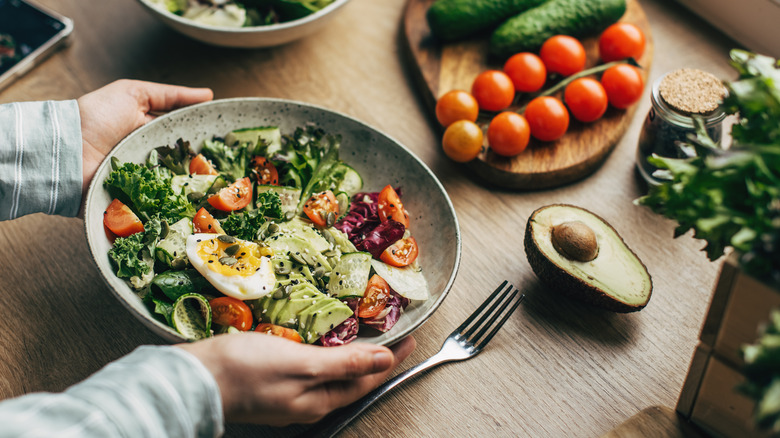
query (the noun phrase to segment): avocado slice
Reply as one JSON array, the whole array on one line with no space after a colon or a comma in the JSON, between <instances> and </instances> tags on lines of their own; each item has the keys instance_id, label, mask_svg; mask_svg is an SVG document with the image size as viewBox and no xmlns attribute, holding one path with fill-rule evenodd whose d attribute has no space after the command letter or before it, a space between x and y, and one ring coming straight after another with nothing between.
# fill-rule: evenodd
<instances>
[{"instance_id":1,"label":"avocado slice","mask_svg":"<svg viewBox=\"0 0 780 438\"><path fill-rule=\"evenodd\" d=\"M590 211L571 205L555 204L540 208L533 212L527 222L524 242L527 258L536 275L548 286L571 297L614 312L628 312L639 311L647 305L652 293L652 280L644 264L626 244L614 228L601 218Z\"/></svg>"},{"instance_id":2,"label":"avocado slice","mask_svg":"<svg viewBox=\"0 0 780 438\"><path fill-rule=\"evenodd\" d=\"M337 326L353 314L353 311L345 304L339 300L331 297L326 297L318 300L311 306L299 314L299 325L298 330L306 343L313 343L323 335Z\"/></svg>"}]
</instances>

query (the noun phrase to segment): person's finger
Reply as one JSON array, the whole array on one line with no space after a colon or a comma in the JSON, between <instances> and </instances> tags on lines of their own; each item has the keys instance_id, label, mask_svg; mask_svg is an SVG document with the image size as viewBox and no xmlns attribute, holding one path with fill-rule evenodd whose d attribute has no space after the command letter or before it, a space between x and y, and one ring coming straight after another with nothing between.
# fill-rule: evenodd
<instances>
[{"instance_id":1,"label":"person's finger","mask_svg":"<svg viewBox=\"0 0 780 438\"><path fill-rule=\"evenodd\" d=\"M308 367L309 376L320 382L324 382L340 380L350 380L377 373L388 372L402 359L397 357L397 353L404 354L403 359L414 347L414 339L404 340L395 345L392 350L385 347L363 343L355 343L340 347L317 350L317 360L312 361ZM407 347L411 347L408 352Z\"/></svg>"},{"instance_id":2,"label":"person's finger","mask_svg":"<svg viewBox=\"0 0 780 438\"><path fill-rule=\"evenodd\" d=\"M157 111L167 111L202 102L213 100L213 91L208 88L192 88L183 86L169 85L150 82L138 82L139 92L137 96L139 100L139 105L147 109L146 113Z\"/></svg>"}]
</instances>

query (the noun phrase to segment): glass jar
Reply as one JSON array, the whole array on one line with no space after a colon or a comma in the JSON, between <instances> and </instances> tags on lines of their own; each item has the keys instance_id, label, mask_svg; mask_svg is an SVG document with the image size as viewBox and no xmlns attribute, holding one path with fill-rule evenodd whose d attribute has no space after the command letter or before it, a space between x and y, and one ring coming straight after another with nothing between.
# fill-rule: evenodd
<instances>
[{"instance_id":1,"label":"glass jar","mask_svg":"<svg viewBox=\"0 0 780 438\"><path fill-rule=\"evenodd\" d=\"M648 184L657 185L663 181L653 176L653 172L658 168L648 162L647 158L654 154L669 158L686 158L678 144L688 141L688 135L696 133L692 115L698 115L704 118L706 130L711 139L717 143L721 142L723 121L726 115L719 104L725 93L725 89L720 81L710 74L695 69L682 69L667 74L655 80L651 92L651 106L639 135L636 165L639 173Z\"/></svg>"}]
</instances>

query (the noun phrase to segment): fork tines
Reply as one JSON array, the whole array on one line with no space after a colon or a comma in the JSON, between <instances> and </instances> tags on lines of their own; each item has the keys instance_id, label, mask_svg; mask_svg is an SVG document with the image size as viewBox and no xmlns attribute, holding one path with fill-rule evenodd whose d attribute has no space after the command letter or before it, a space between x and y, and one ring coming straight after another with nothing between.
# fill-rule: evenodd
<instances>
[{"instance_id":1,"label":"fork tines","mask_svg":"<svg viewBox=\"0 0 780 438\"><path fill-rule=\"evenodd\" d=\"M525 296L505 280L456 330L466 341L473 345L474 350L480 350L489 342L519 305Z\"/></svg>"}]
</instances>

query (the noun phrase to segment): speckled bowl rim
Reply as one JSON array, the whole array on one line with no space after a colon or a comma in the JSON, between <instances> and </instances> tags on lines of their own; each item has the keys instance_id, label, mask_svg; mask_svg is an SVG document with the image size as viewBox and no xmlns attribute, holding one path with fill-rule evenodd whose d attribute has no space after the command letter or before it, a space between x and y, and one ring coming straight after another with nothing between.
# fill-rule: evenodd
<instances>
[{"instance_id":1,"label":"speckled bowl rim","mask_svg":"<svg viewBox=\"0 0 780 438\"><path fill-rule=\"evenodd\" d=\"M352 123L360 128L382 137L416 163L430 181L438 190L450 214L454 235L454 252L452 262L452 269L440 294L431 305L429 309L403 330L396 332L392 330L376 338L358 337L357 341L374 343L380 345L392 345L409 335L425 323L439 307L451 289L458 271L461 259L462 240L459 223L453 205L444 187L427 165L401 143L383 132L350 116L324 107L287 99L246 97L242 98L220 99L175 110L156 118L125 137L106 157L97 170L89 186L85 203L84 227L90 254L105 283L118 300L140 321L151 330L169 342L176 343L188 341L173 329L153 318L145 307L136 293L121 279L117 277L104 251L99 254L96 248L96 239L107 239L102 221L92 220L93 216L101 218L105 205L95 206L98 191L105 191L102 185L103 181L98 178L110 165L112 157L125 148L138 136L158 125L206 107L242 103L249 103L296 106L302 109L324 112L333 117L340 118ZM135 306L130 302L130 298L138 301ZM92 215L96 208L100 213ZM156 146L149 146L148 152ZM192 147L199 148L200 144Z\"/></svg>"}]
</instances>

